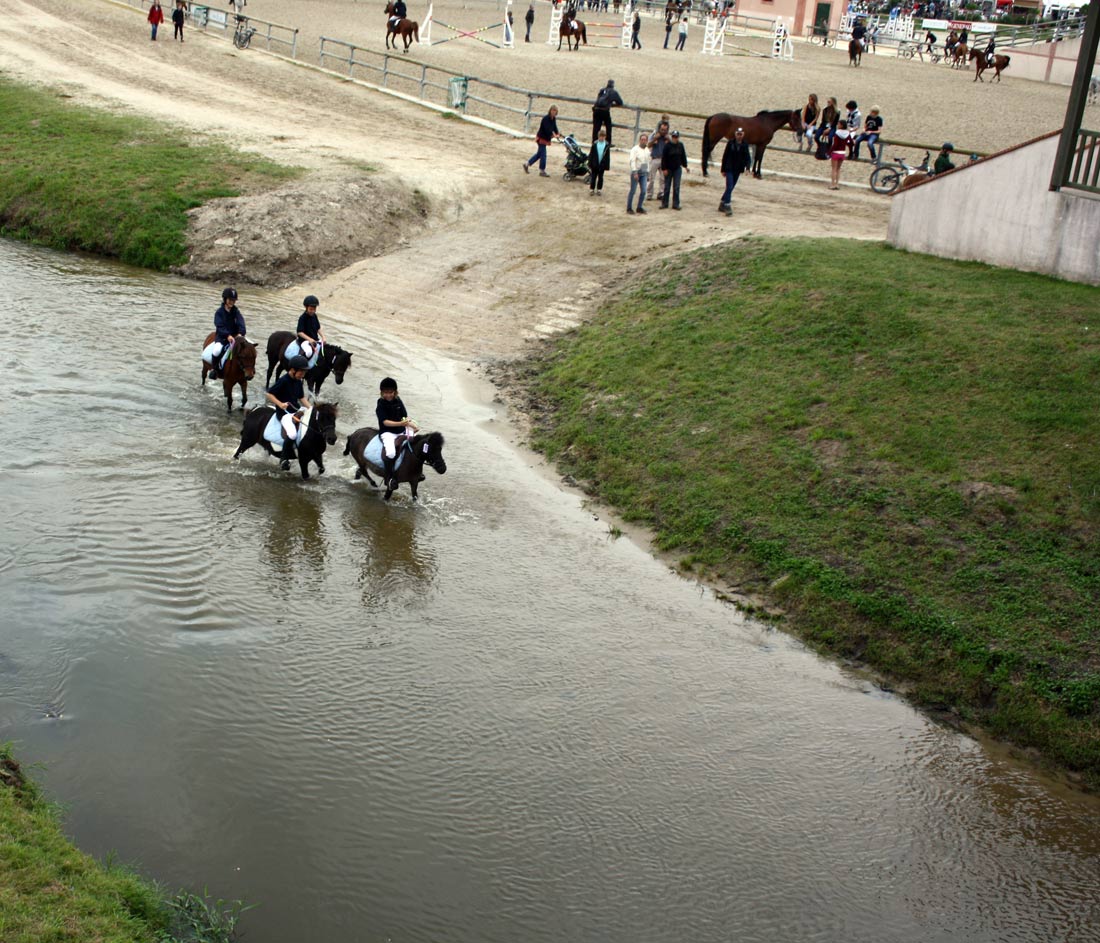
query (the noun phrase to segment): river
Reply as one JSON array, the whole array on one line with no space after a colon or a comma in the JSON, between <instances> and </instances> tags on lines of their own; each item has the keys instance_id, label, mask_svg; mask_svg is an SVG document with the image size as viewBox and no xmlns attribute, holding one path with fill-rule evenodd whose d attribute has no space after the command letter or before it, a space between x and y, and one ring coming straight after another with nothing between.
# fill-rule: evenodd
<instances>
[{"instance_id":1,"label":"river","mask_svg":"<svg viewBox=\"0 0 1100 943\"><path fill-rule=\"evenodd\" d=\"M893 696L725 605L624 538L501 435L502 416L464 366L370 330L371 312L320 312L330 338L355 353L345 385L323 390L340 407L339 440L323 477L304 483L255 448L233 463L240 418L226 419L220 392L200 389L198 351L218 301L218 288L0 241L0 287L31 342L8 342L0 462L0 731L67 810L67 830L83 850L135 863L150 878L256 904L241 924L255 943L637 941L1079 941L1100 939L1100 801L1065 790L972 739L939 727ZM354 484L344 436L371 421L381 376L397 376L405 402L423 427L445 432L446 476L427 470L418 507L403 492L388 505L362 481ZM293 326L299 310L270 293L242 289L241 303L253 339Z\"/></svg>"}]
</instances>

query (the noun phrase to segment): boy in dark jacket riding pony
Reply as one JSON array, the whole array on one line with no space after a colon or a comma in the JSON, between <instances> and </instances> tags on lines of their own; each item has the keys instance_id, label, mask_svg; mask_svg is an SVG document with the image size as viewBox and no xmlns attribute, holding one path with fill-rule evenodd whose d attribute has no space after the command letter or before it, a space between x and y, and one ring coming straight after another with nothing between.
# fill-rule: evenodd
<instances>
[{"instance_id":1,"label":"boy in dark jacket riding pony","mask_svg":"<svg viewBox=\"0 0 1100 943\"><path fill-rule=\"evenodd\" d=\"M398 388L395 380L388 377L380 382L380 396L376 406L376 415L382 447L382 455L385 483L388 487L393 479L397 454L397 440L399 436L411 436L420 430L414 421L408 418L406 408L398 395Z\"/></svg>"}]
</instances>

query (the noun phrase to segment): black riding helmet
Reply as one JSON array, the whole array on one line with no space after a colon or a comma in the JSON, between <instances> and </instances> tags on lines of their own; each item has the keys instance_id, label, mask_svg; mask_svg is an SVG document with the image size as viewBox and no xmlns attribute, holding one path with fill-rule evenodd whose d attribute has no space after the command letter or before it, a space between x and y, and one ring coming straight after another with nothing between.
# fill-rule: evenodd
<instances>
[{"instance_id":1,"label":"black riding helmet","mask_svg":"<svg viewBox=\"0 0 1100 943\"><path fill-rule=\"evenodd\" d=\"M947 151L954 151L954 146L951 142L947 142L943 144L942 150Z\"/></svg>"},{"instance_id":2,"label":"black riding helmet","mask_svg":"<svg viewBox=\"0 0 1100 943\"><path fill-rule=\"evenodd\" d=\"M309 306L318 307L319 305L319 301L317 297L313 295L307 295L303 302L303 306L308 308Z\"/></svg>"},{"instance_id":3,"label":"black riding helmet","mask_svg":"<svg viewBox=\"0 0 1100 943\"><path fill-rule=\"evenodd\" d=\"M307 370L309 367L309 361L303 356L299 354L291 358L288 362L288 369L295 370Z\"/></svg>"},{"instance_id":4,"label":"black riding helmet","mask_svg":"<svg viewBox=\"0 0 1100 943\"><path fill-rule=\"evenodd\" d=\"M235 301L238 299L238 294L235 288L227 287L222 291L222 297L223 301L231 299Z\"/></svg>"}]
</instances>

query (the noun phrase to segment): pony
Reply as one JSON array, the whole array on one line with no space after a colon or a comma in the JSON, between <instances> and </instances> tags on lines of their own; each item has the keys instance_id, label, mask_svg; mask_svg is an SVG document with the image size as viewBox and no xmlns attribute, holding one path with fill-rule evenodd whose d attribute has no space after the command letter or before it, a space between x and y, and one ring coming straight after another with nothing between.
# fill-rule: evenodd
<instances>
[{"instance_id":1,"label":"pony","mask_svg":"<svg viewBox=\"0 0 1100 943\"><path fill-rule=\"evenodd\" d=\"M702 150L702 172L704 177L708 176L707 168L711 152L720 140L732 137L737 128L743 128L745 143L754 145L753 177L760 179L762 159L767 146L780 128L789 126L796 135L805 131L799 110L763 110L751 117L720 113L708 117L704 124Z\"/></svg>"},{"instance_id":2,"label":"pony","mask_svg":"<svg viewBox=\"0 0 1100 943\"><path fill-rule=\"evenodd\" d=\"M953 68L958 69L966 68L969 51L968 45L960 41L952 48L951 55L951 63Z\"/></svg>"},{"instance_id":3,"label":"pony","mask_svg":"<svg viewBox=\"0 0 1100 943\"><path fill-rule=\"evenodd\" d=\"M973 46L969 52L969 59L976 62L976 72L974 81L985 81L981 77L984 71L989 67L985 52ZM994 54L992 67L995 71L995 78L999 83L1001 73L1010 63L1010 57L1006 55Z\"/></svg>"},{"instance_id":4,"label":"pony","mask_svg":"<svg viewBox=\"0 0 1100 943\"><path fill-rule=\"evenodd\" d=\"M222 380L227 406L227 415L232 415L233 388L238 384L241 388L241 409L244 410L247 399L247 383L254 378L257 353L257 345L244 338L239 338L235 343L231 354L225 365ZM206 362L202 361L201 383L205 387L208 374L213 370ZM204 341L203 349L215 340L216 332L211 332Z\"/></svg>"},{"instance_id":5,"label":"pony","mask_svg":"<svg viewBox=\"0 0 1100 943\"><path fill-rule=\"evenodd\" d=\"M404 457L387 487L384 499L388 501L399 483L405 482L409 484L413 502L418 501L418 484L423 478L423 467L426 463L441 475L446 474L446 465L442 453L445 438L438 432L416 434L406 445L402 445L399 454L403 451ZM357 430L348 436L344 455L352 454L357 466L355 481L365 476L372 487L377 488L378 484L369 473L373 470L381 478L384 472L382 467L368 461L364 454L367 445L378 433L377 428L365 427Z\"/></svg>"},{"instance_id":6,"label":"pony","mask_svg":"<svg viewBox=\"0 0 1100 943\"><path fill-rule=\"evenodd\" d=\"M308 466L311 461L315 463L319 474L326 472L322 459L327 445L336 445L337 437L335 429L338 403L314 404L309 424L297 447L297 454L303 480L309 480ZM263 436L263 432L275 411L273 406L263 406L249 412L243 421L240 443L233 456L234 460L254 445L259 444L271 455L279 457L271 445ZM285 470L289 469L289 461L283 461L282 466Z\"/></svg>"},{"instance_id":7,"label":"pony","mask_svg":"<svg viewBox=\"0 0 1100 943\"><path fill-rule=\"evenodd\" d=\"M849 64L856 67L860 66L863 47L862 41L852 38L848 44Z\"/></svg>"},{"instance_id":8,"label":"pony","mask_svg":"<svg viewBox=\"0 0 1100 943\"><path fill-rule=\"evenodd\" d=\"M586 25L581 21L577 20L575 29L569 19L563 17L559 29L559 42L558 51L560 51L561 43L563 37L567 42L568 50L579 49L582 42L587 45ZM573 43L573 39L577 39L574 47Z\"/></svg>"},{"instance_id":9,"label":"pony","mask_svg":"<svg viewBox=\"0 0 1100 943\"><path fill-rule=\"evenodd\" d=\"M319 393L324 381L332 373L338 386L343 383L345 373L351 364L352 354L336 345L325 344L316 364L306 372L305 379L308 389L315 394ZM270 387L273 371L275 379L288 368L284 354L286 348L296 335L288 331L277 331L270 335L267 342L266 351L268 362L266 385Z\"/></svg>"},{"instance_id":10,"label":"pony","mask_svg":"<svg viewBox=\"0 0 1100 943\"><path fill-rule=\"evenodd\" d=\"M393 4L392 0L385 7L384 11L387 17L386 26L386 49L391 48L390 44L391 36L393 40L393 49L397 49L397 36L404 41L404 50L406 54L414 41L419 43L418 28L418 22L407 18L399 19L395 24L392 20L393 10Z\"/></svg>"}]
</instances>

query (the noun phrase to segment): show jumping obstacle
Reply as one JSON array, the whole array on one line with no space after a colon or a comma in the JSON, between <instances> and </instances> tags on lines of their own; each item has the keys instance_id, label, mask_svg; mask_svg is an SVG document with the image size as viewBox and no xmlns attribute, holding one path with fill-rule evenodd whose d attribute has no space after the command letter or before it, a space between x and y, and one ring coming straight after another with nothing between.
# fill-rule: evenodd
<instances>
[{"instance_id":1,"label":"show jumping obstacle","mask_svg":"<svg viewBox=\"0 0 1100 943\"><path fill-rule=\"evenodd\" d=\"M467 38L482 42L495 48L515 48L512 15L512 0L508 0L504 18L502 22L470 30L464 30L435 19L433 15L433 7L431 3L424 23L420 29L420 44L429 46L438 45L458 39ZM431 30L433 23L444 29L452 31L455 35L434 41L431 38ZM502 35L499 43L478 35L502 27Z\"/></svg>"}]
</instances>

